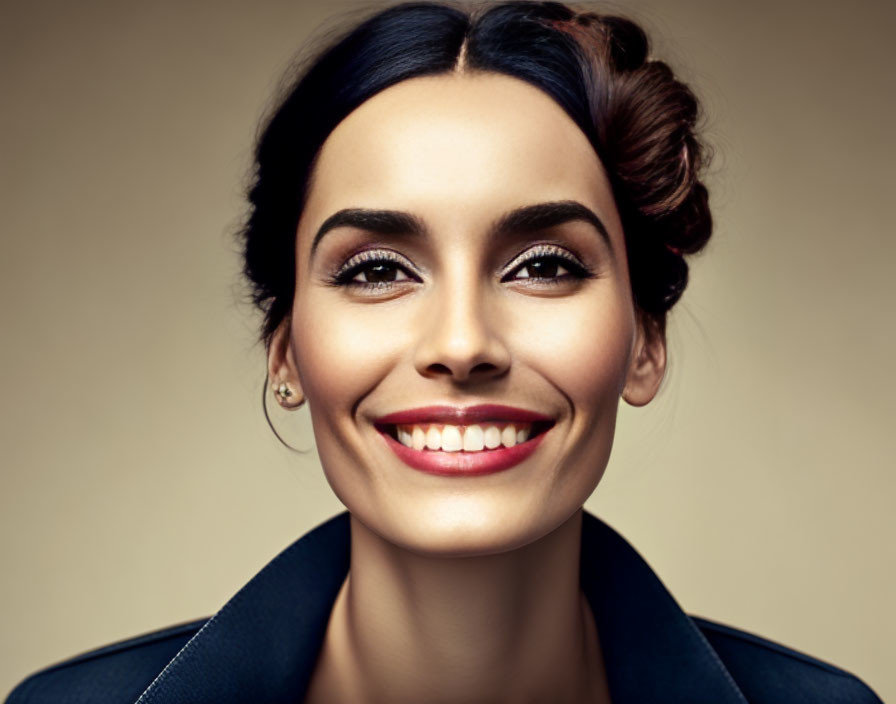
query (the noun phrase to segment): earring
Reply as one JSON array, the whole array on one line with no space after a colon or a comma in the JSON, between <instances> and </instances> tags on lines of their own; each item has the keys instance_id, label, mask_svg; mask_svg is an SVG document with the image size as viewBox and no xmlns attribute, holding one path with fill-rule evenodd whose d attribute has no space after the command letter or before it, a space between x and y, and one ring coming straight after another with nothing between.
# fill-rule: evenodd
<instances>
[{"instance_id":1,"label":"earring","mask_svg":"<svg viewBox=\"0 0 896 704\"><path fill-rule=\"evenodd\" d=\"M285 408L292 410L296 409L304 403L305 399L301 398L297 401L292 399L297 395L295 393L287 382L280 382L278 385L276 382L271 385L272 390L276 395L279 403Z\"/></svg>"}]
</instances>

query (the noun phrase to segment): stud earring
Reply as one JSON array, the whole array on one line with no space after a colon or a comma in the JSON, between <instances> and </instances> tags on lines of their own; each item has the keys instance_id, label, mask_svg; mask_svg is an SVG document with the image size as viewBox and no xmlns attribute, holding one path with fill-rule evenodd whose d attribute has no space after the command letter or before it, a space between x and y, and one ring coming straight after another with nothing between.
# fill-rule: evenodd
<instances>
[{"instance_id":1,"label":"stud earring","mask_svg":"<svg viewBox=\"0 0 896 704\"><path fill-rule=\"evenodd\" d=\"M286 381L278 384L273 382L271 386L272 390L276 395L279 403L285 408L292 410L296 409L304 403L304 397L295 401L296 394Z\"/></svg>"}]
</instances>

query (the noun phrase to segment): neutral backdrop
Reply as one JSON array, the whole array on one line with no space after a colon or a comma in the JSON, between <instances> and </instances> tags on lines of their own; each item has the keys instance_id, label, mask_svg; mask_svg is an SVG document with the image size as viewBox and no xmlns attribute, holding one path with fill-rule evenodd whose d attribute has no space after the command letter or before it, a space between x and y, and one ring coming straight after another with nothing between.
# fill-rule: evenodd
<instances>
[{"instance_id":1,"label":"neutral backdrop","mask_svg":"<svg viewBox=\"0 0 896 704\"><path fill-rule=\"evenodd\" d=\"M32 670L93 647L163 626L212 614L274 555L301 534L342 509L322 477L306 411L274 417L287 438L310 452L295 455L277 443L261 415L264 351L253 341L258 320L243 302L235 240L255 129L280 78L305 40L335 14L373 5L344 2L157 2L38 1L0 4L0 374L0 566L0 697ZM671 369L661 396L646 409L624 409L609 472L587 505L636 545L687 611L764 635L855 672L885 699L896 700L896 638L893 432L896 346L893 223L896 4L885 2L791 2L715 0L635 0L610 7L642 20L655 36L655 50L692 83L706 104L707 135L717 151L710 178L717 225L713 242L693 266L692 284L670 321Z\"/></svg>"}]
</instances>

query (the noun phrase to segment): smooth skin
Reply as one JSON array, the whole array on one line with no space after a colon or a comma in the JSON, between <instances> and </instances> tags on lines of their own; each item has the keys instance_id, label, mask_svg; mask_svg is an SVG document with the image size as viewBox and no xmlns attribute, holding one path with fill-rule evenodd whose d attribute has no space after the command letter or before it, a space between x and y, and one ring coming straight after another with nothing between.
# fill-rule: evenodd
<instances>
[{"instance_id":1,"label":"smooth skin","mask_svg":"<svg viewBox=\"0 0 896 704\"><path fill-rule=\"evenodd\" d=\"M583 504L599 482L608 464L620 397L634 405L648 404L660 386L665 368L665 339L642 323L633 303L620 219L604 169L584 134L552 98L529 84L501 74L462 72L407 80L378 93L342 121L323 144L297 231L295 300L290 316L272 337L268 358L271 381L289 383L308 403L321 462L331 487L352 515L350 573L337 597L306 702L608 702L609 696L594 618L578 584ZM378 417L400 410L438 404L466 406L497 402L547 414L557 421L531 457L506 471L475 477L433 475L408 467L393 453L373 424ZM606 227L607 239L589 222L578 218L534 232L523 229L496 238L489 228L509 211L536 203L577 202L592 211ZM411 214L425 231L417 234L380 233L353 226L334 227L311 249L319 226L341 209L389 210ZM358 251L387 260L358 262Z\"/></svg>"}]
</instances>

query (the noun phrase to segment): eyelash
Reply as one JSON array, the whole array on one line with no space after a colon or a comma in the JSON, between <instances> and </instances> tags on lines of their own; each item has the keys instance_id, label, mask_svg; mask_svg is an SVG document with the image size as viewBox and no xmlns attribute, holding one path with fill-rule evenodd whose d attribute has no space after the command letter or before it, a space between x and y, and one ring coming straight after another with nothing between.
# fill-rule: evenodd
<instances>
[{"instance_id":1,"label":"eyelash","mask_svg":"<svg viewBox=\"0 0 896 704\"><path fill-rule=\"evenodd\" d=\"M364 250L349 258L339 270L327 280L329 285L340 287L350 287L365 291L382 291L390 289L397 283L408 280L413 280L415 276L405 258L390 250ZM553 286L563 284L571 279L580 280L594 278L594 274L573 255L563 248L554 245L540 244L531 248L510 263L511 270L508 276L516 273L534 262L555 262L566 270L563 274L551 277L530 276L519 279L503 277L500 281L536 281L543 285ZM368 269L372 264L393 264L409 278L396 281L369 282L353 281L354 277Z\"/></svg>"}]
</instances>

